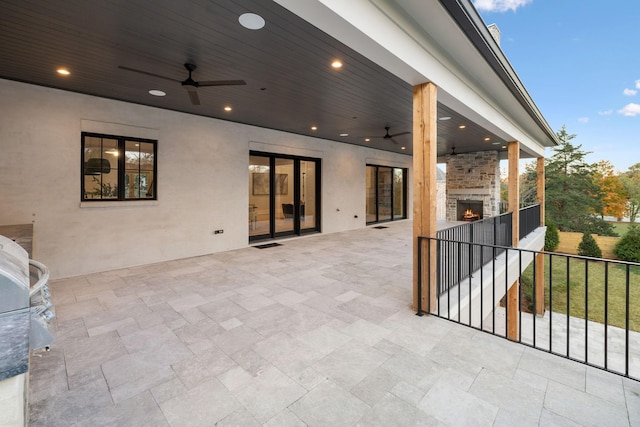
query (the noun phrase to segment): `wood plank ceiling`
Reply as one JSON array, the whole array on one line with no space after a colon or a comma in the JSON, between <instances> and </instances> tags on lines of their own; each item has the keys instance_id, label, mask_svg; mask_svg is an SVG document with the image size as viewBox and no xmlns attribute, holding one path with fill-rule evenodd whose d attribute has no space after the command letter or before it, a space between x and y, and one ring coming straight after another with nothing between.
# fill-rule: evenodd
<instances>
[{"instance_id":1,"label":"wood plank ceiling","mask_svg":"<svg viewBox=\"0 0 640 427\"><path fill-rule=\"evenodd\" d=\"M411 86L272 1L256 0L124 0L102 1L70 0L0 0L0 77L13 80L156 107L402 153L411 154L411 134L397 136L395 142L382 138L388 125L391 134L412 131L412 90ZM505 142L444 105L439 104L438 117L451 119L438 121L438 156L450 153L455 146L456 153L500 149ZM196 80L245 80L245 86L202 87L198 89L201 105L192 105L186 92L178 82L187 78L186 61L199 66L192 76ZM262 30L248 30L239 24L238 17L245 12L255 13L265 18L266 24ZM171 78L176 82L118 68L128 67ZM66 78L55 73L58 67L65 67L72 73ZM163 98L148 94L153 88L167 93ZM336 58L345 64L337 71L330 66ZM224 106L231 106L233 111L225 112Z\"/></svg>"}]
</instances>

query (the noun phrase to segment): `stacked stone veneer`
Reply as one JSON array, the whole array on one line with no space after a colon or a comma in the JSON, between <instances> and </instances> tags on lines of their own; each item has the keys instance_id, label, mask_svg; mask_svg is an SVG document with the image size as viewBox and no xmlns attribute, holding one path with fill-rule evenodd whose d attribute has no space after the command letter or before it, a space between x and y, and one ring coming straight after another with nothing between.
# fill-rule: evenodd
<instances>
[{"instance_id":1,"label":"stacked stone veneer","mask_svg":"<svg viewBox=\"0 0 640 427\"><path fill-rule=\"evenodd\" d=\"M481 152L459 154L448 158L446 169L446 220L451 221L457 221L457 200L481 200L483 204L483 217L499 216L500 189L499 156L498 151L485 151Z\"/></svg>"}]
</instances>

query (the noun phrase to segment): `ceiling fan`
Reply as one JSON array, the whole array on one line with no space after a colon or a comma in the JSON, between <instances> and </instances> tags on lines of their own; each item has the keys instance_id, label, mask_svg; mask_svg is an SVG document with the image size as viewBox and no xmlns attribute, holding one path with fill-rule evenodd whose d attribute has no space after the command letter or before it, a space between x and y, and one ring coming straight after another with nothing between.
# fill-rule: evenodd
<instances>
[{"instance_id":1,"label":"ceiling fan","mask_svg":"<svg viewBox=\"0 0 640 427\"><path fill-rule=\"evenodd\" d=\"M407 131L403 132L400 132L395 134L391 134L389 133L390 129L390 126L385 126L385 128L386 132L384 136L377 136L367 137L370 138L379 138L387 140L391 140L394 144L398 144L398 142L394 140L394 138L400 136L412 133Z\"/></svg>"},{"instance_id":2,"label":"ceiling fan","mask_svg":"<svg viewBox=\"0 0 640 427\"><path fill-rule=\"evenodd\" d=\"M180 83L184 89L188 91L190 100L193 105L200 105L200 102L197 90L199 87L218 86L245 85L247 83L243 80L226 80L204 81L195 81L192 77L192 72L196 70L197 66L191 63L185 63L184 66L188 73L188 77L183 81L149 72L124 66L119 66L118 68L129 71L147 75L175 82Z\"/></svg>"}]
</instances>

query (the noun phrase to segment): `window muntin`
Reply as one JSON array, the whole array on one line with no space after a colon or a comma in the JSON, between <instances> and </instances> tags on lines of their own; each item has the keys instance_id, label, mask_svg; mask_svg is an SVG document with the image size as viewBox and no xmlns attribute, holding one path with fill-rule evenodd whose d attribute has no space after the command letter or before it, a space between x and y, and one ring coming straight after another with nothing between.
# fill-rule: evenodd
<instances>
[{"instance_id":1,"label":"window muntin","mask_svg":"<svg viewBox=\"0 0 640 427\"><path fill-rule=\"evenodd\" d=\"M157 141L109 135L82 133L82 201L153 200L157 200L157 168L156 164L157 152Z\"/></svg>"}]
</instances>

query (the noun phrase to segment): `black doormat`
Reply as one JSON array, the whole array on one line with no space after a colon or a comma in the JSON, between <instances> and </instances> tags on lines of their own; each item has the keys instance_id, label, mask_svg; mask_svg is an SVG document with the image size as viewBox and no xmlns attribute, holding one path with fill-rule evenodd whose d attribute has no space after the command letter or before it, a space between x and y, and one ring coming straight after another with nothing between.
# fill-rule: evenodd
<instances>
[{"instance_id":1,"label":"black doormat","mask_svg":"<svg viewBox=\"0 0 640 427\"><path fill-rule=\"evenodd\" d=\"M255 245L254 248L263 249L279 246L282 246L282 244L278 243L266 243L268 244Z\"/></svg>"},{"instance_id":2,"label":"black doormat","mask_svg":"<svg viewBox=\"0 0 640 427\"><path fill-rule=\"evenodd\" d=\"M372 228L376 229L385 229L389 227L386 226L376 226Z\"/></svg>"}]
</instances>

